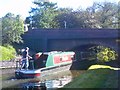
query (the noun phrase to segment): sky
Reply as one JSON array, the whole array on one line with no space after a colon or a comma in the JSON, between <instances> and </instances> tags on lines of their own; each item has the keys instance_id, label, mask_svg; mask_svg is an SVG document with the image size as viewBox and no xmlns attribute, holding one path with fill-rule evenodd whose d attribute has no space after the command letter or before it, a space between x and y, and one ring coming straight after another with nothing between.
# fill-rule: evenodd
<instances>
[{"instance_id":1,"label":"sky","mask_svg":"<svg viewBox=\"0 0 120 90\"><path fill-rule=\"evenodd\" d=\"M22 18L25 19L25 17L29 16L29 12L32 6L33 8L34 6L34 4L32 2L35 0L0 0L0 18L4 16L9 12L14 14L17 15L21 15ZM115 2L117 3L119 1L120 1L120 0L48 0L51 2L53 2L57 3L58 7L69 7L75 9L76 9L80 7L84 9L90 6L92 6L93 2L99 2L97 1L102 2L107 1L111 2Z\"/></svg>"}]
</instances>

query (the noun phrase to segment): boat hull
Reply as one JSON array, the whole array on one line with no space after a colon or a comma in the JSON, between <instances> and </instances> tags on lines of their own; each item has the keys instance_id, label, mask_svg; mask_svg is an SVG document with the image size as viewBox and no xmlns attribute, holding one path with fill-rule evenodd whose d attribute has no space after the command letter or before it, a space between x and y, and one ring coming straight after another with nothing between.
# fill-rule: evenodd
<instances>
[{"instance_id":1,"label":"boat hull","mask_svg":"<svg viewBox=\"0 0 120 90\"><path fill-rule=\"evenodd\" d=\"M22 69L24 70L19 70L19 69L15 71L15 77L18 79L33 78L37 78L48 75L58 73L63 71L70 70L71 64L72 63L68 63L68 64L61 65L52 67L44 68L36 69L32 70L28 70Z\"/></svg>"}]
</instances>

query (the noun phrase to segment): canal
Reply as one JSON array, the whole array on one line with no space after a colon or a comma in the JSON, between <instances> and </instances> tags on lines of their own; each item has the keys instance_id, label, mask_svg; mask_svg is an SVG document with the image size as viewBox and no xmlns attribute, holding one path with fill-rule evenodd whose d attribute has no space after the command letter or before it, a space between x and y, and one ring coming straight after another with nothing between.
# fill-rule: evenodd
<instances>
[{"instance_id":1,"label":"canal","mask_svg":"<svg viewBox=\"0 0 120 90\"><path fill-rule=\"evenodd\" d=\"M41 78L25 79L16 79L14 74L15 70L16 69L1 69L2 75L0 76L2 84L2 90L8 90L6 89L12 90L17 88L17 90L42 90L40 89L45 90L47 90L55 88L61 88L68 83L72 81L72 79L85 72L85 70L78 70L74 71L76 70L69 71L71 70L64 71L60 71L62 72L51 74L53 73L43 76L39 77Z\"/></svg>"}]
</instances>

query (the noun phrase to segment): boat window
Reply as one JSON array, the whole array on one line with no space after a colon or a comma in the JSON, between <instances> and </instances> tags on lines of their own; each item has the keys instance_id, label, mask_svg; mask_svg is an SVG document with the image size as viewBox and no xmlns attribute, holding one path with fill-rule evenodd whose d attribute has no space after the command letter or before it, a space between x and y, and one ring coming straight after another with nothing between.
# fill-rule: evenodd
<instances>
[{"instance_id":1,"label":"boat window","mask_svg":"<svg viewBox=\"0 0 120 90\"><path fill-rule=\"evenodd\" d=\"M49 55L43 54L42 54L39 59L40 60L47 60L48 56Z\"/></svg>"}]
</instances>

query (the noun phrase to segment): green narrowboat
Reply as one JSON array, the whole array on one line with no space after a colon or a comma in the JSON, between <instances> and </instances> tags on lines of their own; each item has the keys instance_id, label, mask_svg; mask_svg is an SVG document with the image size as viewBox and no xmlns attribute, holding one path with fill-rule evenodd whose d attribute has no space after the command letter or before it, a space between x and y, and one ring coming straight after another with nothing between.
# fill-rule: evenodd
<instances>
[{"instance_id":1,"label":"green narrowboat","mask_svg":"<svg viewBox=\"0 0 120 90\"><path fill-rule=\"evenodd\" d=\"M16 78L29 78L38 77L42 75L48 74L50 72L54 73L55 72L59 72L59 70L69 70L72 64L73 61L74 63L75 59L75 52L71 51L64 52L60 51L52 51L50 52L46 52L42 53L40 52L35 54L34 58L33 60L29 60L29 68L28 70L24 69L17 68L15 72L15 73Z\"/></svg>"}]
</instances>

